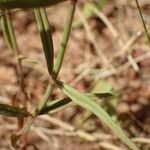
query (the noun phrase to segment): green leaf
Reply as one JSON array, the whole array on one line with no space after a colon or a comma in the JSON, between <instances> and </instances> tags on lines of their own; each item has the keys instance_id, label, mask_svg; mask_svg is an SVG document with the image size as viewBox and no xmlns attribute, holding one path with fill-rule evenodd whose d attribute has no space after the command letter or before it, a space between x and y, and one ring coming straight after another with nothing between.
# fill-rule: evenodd
<instances>
[{"instance_id":1,"label":"green leaf","mask_svg":"<svg viewBox=\"0 0 150 150\"><path fill-rule=\"evenodd\" d=\"M35 58L31 58L20 55L18 58L21 62L22 66L26 66L26 67L34 69L36 65L39 65L41 63L40 60L39 60Z\"/></svg>"},{"instance_id":2,"label":"green leaf","mask_svg":"<svg viewBox=\"0 0 150 150\"><path fill-rule=\"evenodd\" d=\"M0 0L0 9L6 9L21 8L30 8L37 7L50 6L54 5L61 2L66 1L67 0Z\"/></svg>"},{"instance_id":3,"label":"green leaf","mask_svg":"<svg viewBox=\"0 0 150 150\"><path fill-rule=\"evenodd\" d=\"M95 100L104 99L109 98L113 96L115 96L111 93L85 93L85 96L86 94L89 98L93 98Z\"/></svg>"},{"instance_id":4,"label":"green leaf","mask_svg":"<svg viewBox=\"0 0 150 150\"><path fill-rule=\"evenodd\" d=\"M73 101L71 99L67 97L68 98L66 98L59 100L49 101L51 102L47 103L43 110L41 111L39 115L41 115L49 112L63 107L64 106L70 103L71 102Z\"/></svg>"},{"instance_id":5,"label":"green leaf","mask_svg":"<svg viewBox=\"0 0 150 150\"><path fill-rule=\"evenodd\" d=\"M6 44L7 45L9 49L11 49L16 57L19 55L19 50L18 45L16 40L16 36L15 35L13 25L10 17L8 11L2 10L1 11L1 19L0 17L1 21L1 24L2 30Z\"/></svg>"},{"instance_id":6,"label":"green leaf","mask_svg":"<svg viewBox=\"0 0 150 150\"><path fill-rule=\"evenodd\" d=\"M99 80L95 81L93 86L92 87L91 93L87 93L86 95L91 99L94 100L106 110L107 110L107 111L111 116L112 117L113 115L113 118L116 117L115 119L115 121L117 117L116 108L114 105L112 107L112 103L116 102L117 98L116 98L117 96L116 92L113 88L111 84L105 80ZM86 113L84 117L81 118L80 123L76 126L76 130L77 130L83 126L93 115L93 113L87 110L85 113Z\"/></svg>"},{"instance_id":7,"label":"green leaf","mask_svg":"<svg viewBox=\"0 0 150 150\"><path fill-rule=\"evenodd\" d=\"M11 39L9 27L10 19L8 15L4 13L6 12L2 11L1 12L2 14L0 19L1 21L1 26L3 33L5 41L9 49L13 49L12 40Z\"/></svg>"},{"instance_id":8,"label":"green leaf","mask_svg":"<svg viewBox=\"0 0 150 150\"><path fill-rule=\"evenodd\" d=\"M0 104L0 115L8 117L22 117L20 118L25 117L33 116L28 112L28 110L27 112L25 108L20 108L8 105L4 104Z\"/></svg>"},{"instance_id":9,"label":"green leaf","mask_svg":"<svg viewBox=\"0 0 150 150\"><path fill-rule=\"evenodd\" d=\"M92 100L87 96L74 89L74 88L60 81L56 81L56 83L63 92L68 96L76 103L81 106L89 110L94 113L97 117L109 127L113 132L117 136L127 145L128 145L129 148L133 150L138 150L138 149L134 143L127 137L123 131L120 126L115 123L104 109L100 107L97 103Z\"/></svg>"},{"instance_id":10,"label":"green leaf","mask_svg":"<svg viewBox=\"0 0 150 150\"><path fill-rule=\"evenodd\" d=\"M105 108L106 111L117 120L118 117L116 112L116 108L118 104L119 99L118 98L118 93L113 87L107 80L99 80L95 81L95 82L93 86L92 91L93 92L104 92L112 94L112 97L107 97L110 99L106 101L107 100L103 101L103 102L101 106L104 108Z\"/></svg>"},{"instance_id":11,"label":"green leaf","mask_svg":"<svg viewBox=\"0 0 150 150\"><path fill-rule=\"evenodd\" d=\"M40 115L44 114L49 112L63 107L73 101L68 97L60 100L55 100L48 102L44 108L39 114ZM98 100L103 98L107 98L111 96L113 96L109 93L85 93L89 98L93 98L94 100Z\"/></svg>"},{"instance_id":12,"label":"green leaf","mask_svg":"<svg viewBox=\"0 0 150 150\"><path fill-rule=\"evenodd\" d=\"M2 15L0 19L1 19L1 25L4 37L6 44L7 45L9 49L13 50L13 51L15 55L18 54L18 46L17 44L15 35L11 19L10 18L10 17L6 11L1 11Z\"/></svg>"},{"instance_id":13,"label":"green leaf","mask_svg":"<svg viewBox=\"0 0 150 150\"><path fill-rule=\"evenodd\" d=\"M40 34L41 39L43 47L46 60L49 73L50 74L52 74L53 68L53 63L54 51L52 37L49 23L48 18L46 12L47 11L43 8L38 8L34 10L35 14L35 15L38 27Z\"/></svg>"},{"instance_id":14,"label":"green leaf","mask_svg":"<svg viewBox=\"0 0 150 150\"><path fill-rule=\"evenodd\" d=\"M24 56L22 56L22 55L17 58L20 59L22 63L26 63L25 64L27 63L33 65L31 64L37 65L35 64L40 64L40 60L39 60L35 58L31 58Z\"/></svg>"},{"instance_id":15,"label":"green leaf","mask_svg":"<svg viewBox=\"0 0 150 150\"><path fill-rule=\"evenodd\" d=\"M105 80L97 80L97 82L96 80L92 89L92 92L95 93L101 93L99 92L104 93L111 93L113 88L113 87L110 83Z\"/></svg>"}]
</instances>

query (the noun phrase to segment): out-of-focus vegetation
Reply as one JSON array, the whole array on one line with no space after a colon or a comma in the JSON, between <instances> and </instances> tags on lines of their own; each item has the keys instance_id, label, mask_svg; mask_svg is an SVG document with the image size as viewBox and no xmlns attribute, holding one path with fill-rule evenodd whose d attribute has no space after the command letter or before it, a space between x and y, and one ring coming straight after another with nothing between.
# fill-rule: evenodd
<instances>
[{"instance_id":1,"label":"out-of-focus vegetation","mask_svg":"<svg viewBox=\"0 0 150 150\"><path fill-rule=\"evenodd\" d=\"M119 149L120 145L124 149L124 145L110 134L109 128L125 144L131 149L137 150L143 146L145 150L149 148L147 136L148 131L147 126L147 117L145 117L146 126L143 126L141 120L137 120L135 112L140 113L142 108L149 108L148 99L150 94L145 92L143 95L144 102L138 102L138 93L135 94L133 89L130 93L131 86L137 90L144 88L149 89L149 85L145 84L145 75L149 70L141 66L141 62L148 59L150 55L147 51L149 47L146 41L150 42L149 33L149 23L145 22L145 18L142 8L146 13L149 6L145 1L144 7L140 6L137 0L135 2L121 1L120 2L104 0L86 1L79 1L73 0L56 6L52 6L52 10L49 14L49 8L43 8L43 6L50 6L64 1L60 0L54 2L45 0L42 4L40 0L36 2L34 0L30 2L14 0L10 1L0 1L1 15L1 26L2 34L6 44L4 47L13 50L6 55L5 54L2 63L6 67L13 65L13 71L12 80L14 76L17 90L13 89L9 97L10 101L6 104L0 104L0 114L6 117L17 117L17 123L13 125L19 130L11 134L11 147L16 149L20 148L24 149L31 146L37 149L36 144L29 142L26 134L34 132L50 145L50 138L53 133L55 135L80 137L86 141L94 141L98 148L111 149ZM17 16L22 13L27 14L26 18L21 17L25 23L24 28L20 25L24 35L31 39L26 44L22 44L18 37L23 35L13 22L15 21ZM33 51L23 51L22 47L29 48L27 44L34 40L34 34L39 38L33 45ZM30 53L37 55L39 49L43 49L41 55L42 59L44 54L45 58L40 61L36 58L30 58ZM63 8L69 12L64 26L61 24L66 15L60 17ZM134 122L139 128L143 130L144 136L139 138L139 132L131 122ZM139 48L135 47L138 42L143 44L144 54L141 54ZM60 113L63 119L67 118L68 124L57 118ZM52 23L52 17L56 23L59 17L59 28ZM97 135L109 133L109 137L106 135L106 140ZM35 126L39 120L46 126ZM142 138L144 144L138 144L138 139ZM68 74L67 67L70 67L72 74ZM67 50L69 46L72 52L68 55ZM48 127L44 121L52 122ZM141 15L136 19L134 16L136 13ZM62 36L60 43L57 34ZM69 113L63 113L70 107ZM8 93L3 88L2 94ZM65 62L64 55L69 59ZM134 29L130 28L136 22ZM59 30L63 27L63 33ZM146 115L150 114L146 109ZM113 142L107 142L110 138ZM98 144L100 140L105 140L99 144ZM10 60L4 62L8 57ZM57 12L61 12L58 16L57 17ZM130 136L136 139L127 138ZM58 130L56 126L61 126ZM118 143L116 147L114 143ZM29 10L24 9L29 7ZM65 74L64 77L60 74ZM127 130L128 134L124 131Z\"/></svg>"}]
</instances>

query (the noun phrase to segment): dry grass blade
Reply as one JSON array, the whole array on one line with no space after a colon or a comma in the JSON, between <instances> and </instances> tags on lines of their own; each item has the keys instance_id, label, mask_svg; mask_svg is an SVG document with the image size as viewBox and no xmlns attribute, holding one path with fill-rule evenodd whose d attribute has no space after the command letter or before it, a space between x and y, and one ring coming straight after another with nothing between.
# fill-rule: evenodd
<instances>
[{"instance_id":1,"label":"dry grass blade","mask_svg":"<svg viewBox=\"0 0 150 150\"><path fill-rule=\"evenodd\" d=\"M43 131L44 129L46 133L58 135L69 136L78 136L83 138L89 141L93 141L98 139L96 136L96 138L92 135L88 133L85 131L80 130L76 130L76 128L71 125L64 122L56 118L49 116L41 116L40 118L43 120L50 122L52 124L54 124L62 128L63 129L58 129L56 130L43 128Z\"/></svg>"},{"instance_id":2,"label":"dry grass blade","mask_svg":"<svg viewBox=\"0 0 150 150\"><path fill-rule=\"evenodd\" d=\"M133 138L132 141L138 143L144 143L147 144L145 143L150 144L150 139L148 138L140 137L136 137L138 138Z\"/></svg>"},{"instance_id":3,"label":"dry grass blade","mask_svg":"<svg viewBox=\"0 0 150 150\"><path fill-rule=\"evenodd\" d=\"M94 37L90 27L89 26L89 25L84 15L78 7L78 12L81 22L82 22L87 34L87 36L89 39L89 40L93 45L95 49L98 56L100 56L101 59L104 66L108 66L109 64L109 62L105 55L99 46L99 45L96 40L95 37Z\"/></svg>"},{"instance_id":4,"label":"dry grass blade","mask_svg":"<svg viewBox=\"0 0 150 150\"><path fill-rule=\"evenodd\" d=\"M112 150L125 150L125 149L118 147L117 146L107 142L101 142L100 145L102 148Z\"/></svg>"},{"instance_id":5,"label":"dry grass blade","mask_svg":"<svg viewBox=\"0 0 150 150\"><path fill-rule=\"evenodd\" d=\"M99 9L94 6L95 5L90 4L90 7L91 9L95 14L96 15L104 22L110 31L111 33L114 37L114 38L118 38L119 35L118 32L112 24L107 17L107 16L104 15Z\"/></svg>"}]
</instances>

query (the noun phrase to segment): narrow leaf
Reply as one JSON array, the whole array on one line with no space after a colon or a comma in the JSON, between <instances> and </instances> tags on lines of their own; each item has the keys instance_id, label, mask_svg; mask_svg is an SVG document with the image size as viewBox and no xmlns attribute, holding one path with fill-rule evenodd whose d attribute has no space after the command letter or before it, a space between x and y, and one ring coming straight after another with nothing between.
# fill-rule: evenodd
<instances>
[{"instance_id":1,"label":"narrow leaf","mask_svg":"<svg viewBox=\"0 0 150 150\"><path fill-rule=\"evenodd\" d=\"M109 127L113 132L117 136L127 145L128 145L129 148L133 150L138 150L138 149L134 143L128 138L120 127L115 123L104 109L100 107L97 103L92 100L87 96L74 89L74 88L60 81L56 81L56 83L63 92L68 96L76 103L81 106L89 110L94 113L97 117Z\"/></svg>"},{"instance_id":2,"label":"narrow leaf","mask_svg":"<svg viewBox=\"0 0 150 150\"><path fill-rule=\"evenodd\" d=\"M104 99L109 98L115 96L111 93L84 93L90 98L92 98L97 100L100 99Z\"/></svg>"},{"instance_id":3,"label":"narrow leaf","mask_svg":"<svg viewBox=\"0 0 150 150\"><path fill-rule=\"evenodd\" d=\"M54 53L53 44L51 32L49 23L48 18L46 12L44 8L38 8L36 9L35 10L35 15L38 27L40 34L43 47L46 60L49 73L50 74L52 74L53 68L53 61Z\"/></svg>"},{"instance_id":4,"label":"narrow leaf","mask_svg":"<svg viewBox=\"0 0 150 150\"><path fill-rule=\"evenodd\" d=\"M0 12L2 13L1 20L1 25L4 36L5 41L9 49L11 49L14 53L14 54L16 57L19 53L19 51L15 35L14 30L11 19L10 18L9 14L5 11L4 10Z\"/></svg>"},{"instance_id":5,"label":"narrow leaf","mask_svg":"<svg viewBox=\"0 0 150 150\"><path fill-rule=\"evenodd\" d=\"M2 15L0 19L1 21L1 25L4 37L6 43L9 49L13 49L12 41L11 38L8 23L9 25L9 21L10 22L8 17L10 17L6 14L5 13L4 11L1 11Z\"/></svg>"},{"instance_id":6,"label":"narrow leaf","mask_svg":"<svg viewBox=\"0 0 150 150\"><path fill-rule=\"evenodd\" d=\"M32 116L28 111L27 112L25 108L20 108L8 105L4 104L0 104L0 115L8 117L27 117Z\"/></svg>"},{"instance_id":7,"label":"narrow leaf","mask_svg":"<svg viewBox=\"0 0 150 150\"><path fill-rule=\"evenodd\" d=\"M95 80L92 88L92 92L95 93L100 93L98 92L105 93L112 93L113 87L108 81L104 80L96 80L96 82Z\"/></svg>"},{"instance_id":8,"label":"narrow leaf","mask_svg":"<svg viewBox=\"0 0 150 150\"><path fill-rule=\"evenodd\" d=\"M51 102L47 103L43 110L41 111L39 115L41 115L49 112L63 107L64 106L70 103L71 102L73 101L71 99L67 97L68 98L66 98L59 100L49 101Z\"/></svg>"},{"instance_id":9,"label":"narrow leaf","mask_svg":"<svg viewBox=\"0 0 150 150\"><path fill-rule=\"evenodd\" d=\"M30 8L37 7L50 6L54 5L61 2L66 1L67 0L0 0L0 9L6 9L21 8Z\"/></svg>"},{"instance_id":10,"label":"narrow leaf","mask_svg":"<svg viewBox=\"0 0 150 150\"><path fill-rule=\"evenodd\" d=\"M31 58L23 56L19 56L18 59L20 59L23 64L29 63L30 64L40 64L40 60L39 60L35 58Z\"/></svg>"},{"instance_id":11,"label":"narrow leaf","mask_svg":"<svg viewBox=\"0 0 150 150\"><path fill-rule=\"evenodd\" d=\"M48 102L44 108L40 113L39 115L41 115L49 112L63 107L73 101L68 97L60 100L56 100ZM98 100L103 98L107 98L111 96L113 96L109 93L85 93L90 99L91 97L95 100Z\"/></svg>"}]
</instances>

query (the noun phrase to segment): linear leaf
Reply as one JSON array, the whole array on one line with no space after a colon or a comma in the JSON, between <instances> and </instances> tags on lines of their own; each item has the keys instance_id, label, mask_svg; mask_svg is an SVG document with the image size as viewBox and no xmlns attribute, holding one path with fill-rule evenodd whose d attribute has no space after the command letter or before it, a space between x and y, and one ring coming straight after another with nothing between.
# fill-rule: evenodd
<instances>
[{"instance_id":1,"label":"linear leaf","mask_svg":"<svg viewBox=\"0 0 150 150\"><path fill-rule=\"evenodd\" d=\"M1 10L2 15L1 18L1 23L2 29L4 36L5 41L9 49L11 49L14 53L16 57L19 53L19 51L15 35L11 19L7 11Z\"/></svg>"},{"instance_id":2,"label":"linear leaf","mask_svg":"<svg viewBox=\"0 0 150 150\"><path fill-rule=\"evenodd\" d=\"M33 64L40 64L40 60L39 60L35 58L31 58L24 56L19 56L18 59L20 59L22 63L27 64L25 63L30 64L32 65Z\"/></svg>"},{"instance_id":3,"label":"linear leaf","mask_svg":"<svg viewBox=\"0 0 150 150\"><path fill-rule=\"evenodd\" d=\"M63 107L64 106L70 103L71 102L73 101L71 99L67 97L68 98L66 98L59 100L49 101L51 102L47 103L43 110L41 111L39 115L41 115L49 112Z\"/></svg>"},{"instance_id":4,"label":"linear leaf","mask_svg":"<svg viewBox=\"0 0 150 150\"><path fill-rule=\"evenodd\" d=\"M128 145L129 148L133 150L138 150L138 149L134 143L128 138L120 127L115 123L104 109L100 107L97 103L92 100L87 96L74 89L74 88L60 81L56 81L56 83L63 92L68 96L76 103L81 106L89 110L94 113L97 117L109 127L113 132L117 136L127 145Z\"/></svg>"},{"instance_id":5,"label":"linear leaf","mask_svg":"<svg viewBox=\"0 0 150 150\"><path fill-rule=\"evenodd\" d=\"M70 103L71 102L73 101L68 97L60 100L56 100L48 102L43 110L44 111L41 111L39 115L41 115L49 112L60 108ZM85 93L89 98L93 98L94 100L98 100L103 98L107 98L111 96L113 96L109 93Z\"/></svg>"},{"instance_id":6,"label":"linear leaf","mask_svg":"<svg viewBox=\"0 0 150 150\"><path fill-rule=\"evenodd\" d=\"M41 39L43 47L46 60L49 73L50 74L52 74L53 68L53 63L54 51L52 37L49 23L48 18L46 12L47 11L43 8L38 8L34 10L35 14L35 15L38 27L40 34Z\"/></svg>"},{"instance_id":7,"label":"linear leaf","mask_svg":"<svg viewBox=\"0 0 150 150\"><path fill-rule=\"evenodd\" d=\"M25 108L20 108L8 105L4 104L0 104L0 115L8 117L27 117L32 116L28 111L27 112Z\"/></svg>"},{"instance_id":8,"label":"linear leaf","mask_svg":"<svg viewBox=\"0 0 150 150\"><path fill-rule=\"evenodd\" d=\"M6 43L9 49L13 49L13 46L10 33L9 26L10 20L8 15L4 13L6 12L2 11L1 10L2 15L0 19L1 21L1 25L4 37Z\"/></svg>"},{"instance_id":9,"label":"linear leaf","mask_svg":"<svg viewBox=\"0 0 150 150\"><path fill-rule=\"evenodd\" d=\"M96 100L109 98L115 96L111 93L85 93L86 97L87 95L88 97L93 99Z\"/></svg>"},{"instance_id":10,"label":"linear leaf","mask_svg":"<svg viewBox=\"0 0 150 150\"><path fill-rule=\"evenodd\" d=\"M49 6L54 5L61 2L65 1L67 0L0 0L0 9L6 9L21 8L29 8L38 7Z\"/></svg>"}]
</instances>

